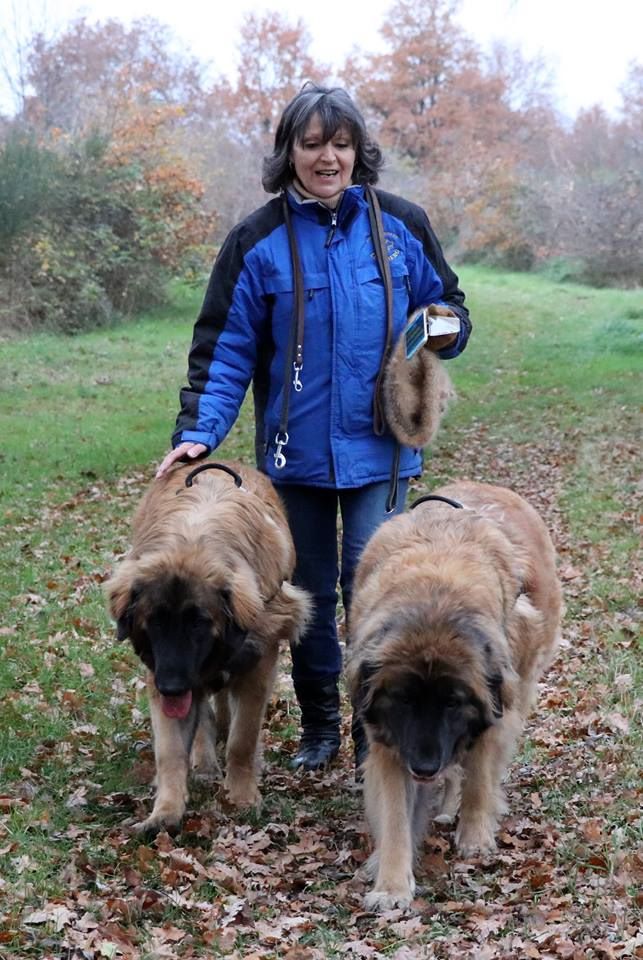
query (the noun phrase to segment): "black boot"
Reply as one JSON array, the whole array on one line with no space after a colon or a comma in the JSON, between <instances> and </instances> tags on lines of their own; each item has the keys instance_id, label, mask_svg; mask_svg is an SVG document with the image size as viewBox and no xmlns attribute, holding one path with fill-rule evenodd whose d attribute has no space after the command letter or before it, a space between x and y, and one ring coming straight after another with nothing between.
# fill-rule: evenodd
<instances>
[{"instance_id":1,"label":"black boot","mask_svg":"<svg viewBox=\"0 0 643 960\"><path fill-rule=\"evenodd\" d=\"M306 770L315 770L328 765L338 754L340 743L340 701L337 678L318 681L311 679L295 681L295 692L301 709L303 732L297 753L292 762L294 768L302 767Z\"/></svg>"}]
</instances>

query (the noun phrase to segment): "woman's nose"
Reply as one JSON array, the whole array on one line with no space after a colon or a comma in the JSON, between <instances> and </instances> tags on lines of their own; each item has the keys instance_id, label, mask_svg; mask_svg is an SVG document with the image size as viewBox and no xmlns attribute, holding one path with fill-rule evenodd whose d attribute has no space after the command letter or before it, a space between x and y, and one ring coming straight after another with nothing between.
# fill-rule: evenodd
<instances>
[{"instance_id":1,"label":"woman's nose","mask_svg":"<svg viewBox=\"0 0 643 960\"><path fill-rule=\"evenodd\" d=\"M321 154L321 159L331 161L335 159L335 151L331 141L329 141L323 145L322 153Z\"/></svg>"}]
</instances>

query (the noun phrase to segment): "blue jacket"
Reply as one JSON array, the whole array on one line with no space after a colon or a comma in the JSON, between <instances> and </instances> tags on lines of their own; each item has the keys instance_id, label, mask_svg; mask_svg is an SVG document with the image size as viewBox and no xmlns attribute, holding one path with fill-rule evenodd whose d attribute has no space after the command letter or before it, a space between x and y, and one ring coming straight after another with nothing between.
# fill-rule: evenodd
<instances>
[{"instance_id":1,"label":"blue jacket","mask_svg":"<svg viewBox=\"0 0 643 960\"><path fill-rule=\"evenodd\" d=\"M377 436L373 429L374 387L385 347L386 317L384 288L374 251L363 187L347 188L334 217L332 211L316 201L302 201L288 193L304 282L305 323L300 393L291 388L285 468L275 468L275 441L281 416L285 368L293 315L293 274L281 198L274 198L235 227L224 242L214 265L201 312L197 320L189 361L189 386L181 391L181 408L172 442L200 442L213 451L223 440L236 420L249 383L254 382L257 463L274 481L337 488L356 487L389 478L395 443L391 435ZM402 332L410 312L430 303L445 303L462 319L458 341L440 353L445 360L463 351L471 329L458 279L447 264L424 211L415 204L378 190L394 292L394 343ZM421 451L403 447L399 475L406 477L421 473Z\"/></svg>"}]
</instances>

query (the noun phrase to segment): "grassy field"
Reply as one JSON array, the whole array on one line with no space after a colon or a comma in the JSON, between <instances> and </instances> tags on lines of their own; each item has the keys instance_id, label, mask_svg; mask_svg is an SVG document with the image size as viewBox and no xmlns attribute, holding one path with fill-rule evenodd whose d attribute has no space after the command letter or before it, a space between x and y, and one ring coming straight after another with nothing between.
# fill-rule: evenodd
<instances>
[{"instance_id":1,"label":"grassy field","mask_svg":"<svg viewBox=\"0 0 643 960\"><path fill-rule=\"evenodd\" d=\"M326 775L296 775L288 769L298 730L285 657L267 728L262 812L241 815L227 808L218 790L194 786L184 832L147 843L130 835L124 822L149 810L152 769L149 726L139 670L127 646L117 643L104 609L101 584L127 547L131 512L168 443L200 295L179 289L174 307L121 327L68 339L44 335L0 342L0 515L3 545L0 570L0 958L30 958L285 957L296 960L342 957L608 960L643 955L640 915L643 862L641 827L640 651L635 608L641 585L636 524L640 514L641 349L643 298L640 293L556 285L540 278L468 268L461 273L474 320L474 335L465 354L449 366L459 394L414 494L456 476L500 482L526 496L544 515L557 545L567 608L563 644L506 785L511 813L503 824L497 856L463 863L453 852L451 831L443 827L427 839L418 879L425 886L411 913L376 917L362 910L363 885L352 877L369 849L347 746ZM251 458L252 415L246 408L219 455Z\"/></svg>"}]
</instances>

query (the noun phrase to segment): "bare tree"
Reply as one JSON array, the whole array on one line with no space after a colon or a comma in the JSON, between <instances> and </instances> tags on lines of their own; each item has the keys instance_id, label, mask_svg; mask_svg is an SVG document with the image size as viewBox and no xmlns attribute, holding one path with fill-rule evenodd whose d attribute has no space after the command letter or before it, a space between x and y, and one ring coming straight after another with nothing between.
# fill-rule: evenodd
<instances>
[{"instance_id":1,"label":"bare tree","mask_svg":"<svg viewBox=\"0 0 643 960\"><path fill-rule=\"evenodd\" d=\"M7 13L0 36L0 115L14 116L22 112L29 88L28 77L28 56L32 38L37 33L48 34L51 29L47 14L47 6L45 0L11 0L7 5Z\"/></svg>"}]
</instances>

